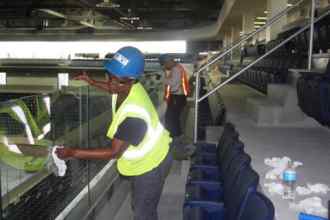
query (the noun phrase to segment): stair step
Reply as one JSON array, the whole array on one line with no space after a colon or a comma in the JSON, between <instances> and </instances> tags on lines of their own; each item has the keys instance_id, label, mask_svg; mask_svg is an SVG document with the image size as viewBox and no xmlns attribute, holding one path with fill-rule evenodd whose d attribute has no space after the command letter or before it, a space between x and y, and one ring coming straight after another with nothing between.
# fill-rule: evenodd
<instances>
[{"instance_id":1,"label":"stair step","mask_svg":"<svg viewBox=\"0 0 330 220\"><path fill-rule=\"evenodd\" d=\"M247 111L248 111L253 121L254 120L255 121L257 125L262 126L278 124L282 109L282 105L280 103L273 101L269 100L266 98L248 98L246 104Z\"/></svg>"}]
</instances>

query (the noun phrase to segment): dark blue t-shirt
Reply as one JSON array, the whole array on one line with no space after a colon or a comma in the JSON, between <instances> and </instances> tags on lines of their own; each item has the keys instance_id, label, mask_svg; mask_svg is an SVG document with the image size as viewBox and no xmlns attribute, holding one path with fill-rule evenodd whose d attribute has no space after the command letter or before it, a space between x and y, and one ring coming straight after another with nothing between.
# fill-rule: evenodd
<instances>
[{"instance_id":1,"label":"dark blue t-shirt","mask_svg":"<svg viewBox=\"0 0 330 220\"><path fill-rule=\"evenodd\" d=\"M128 117L120 124L115 135L114 136L115 138L126 142L134 146L136 146L140 144L144 137L147 130L147 125L145 121L139 118Z\"/></svg>"}]
</instances>

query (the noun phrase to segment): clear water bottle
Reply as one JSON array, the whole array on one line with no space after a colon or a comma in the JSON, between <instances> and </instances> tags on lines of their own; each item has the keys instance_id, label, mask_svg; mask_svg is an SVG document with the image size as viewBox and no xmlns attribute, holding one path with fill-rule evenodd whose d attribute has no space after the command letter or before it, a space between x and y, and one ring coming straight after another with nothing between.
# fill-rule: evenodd
<instances>
[{"instance_id":1,"label":"clear water bottle","mask_svg":"<svg viewBox=\"0 0 330 220\"><path fill-rule=\"evenodd\" d=\"M295 198L295 188L297 175L296 174L296 170L295 170L291 161L289 161L287 166L283 173L283 187L284 185L283 199L294 200Z\"/></svg>"}]
</instances>

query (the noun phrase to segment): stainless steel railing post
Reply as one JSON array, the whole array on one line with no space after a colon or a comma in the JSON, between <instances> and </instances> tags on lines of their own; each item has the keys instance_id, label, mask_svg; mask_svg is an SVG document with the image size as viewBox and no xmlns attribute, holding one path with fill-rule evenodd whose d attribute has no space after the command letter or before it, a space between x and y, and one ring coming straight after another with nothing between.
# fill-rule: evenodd
<instances>
[{"instance_id":1,"label":"stainless steel railing post","mask_svg":"<svg viewBox=\"0 0 330 220\"><path fill-rule=\"evenodd\" d=\"M309 46L308 63L308 70L311 70L312 68L312 60L313 50L314 34L314 27L315 11L315 0L312 0L311 10L310 25L310 37Z\"/></svg>"},{"instance_id":2,"label":"stainless steel railing post","mask_svg":"<svg viewBox=\"0 0 330 220\"><path fill-rule=\"evenodd\" d=\"M195 104L194 121L194 142L196 145L198 138L198 119L199 103L198 99L199 100L200 82L200 72L202 71L198 71L196 74L196 78L195 91Z\"/></svg>"}]
</instances>

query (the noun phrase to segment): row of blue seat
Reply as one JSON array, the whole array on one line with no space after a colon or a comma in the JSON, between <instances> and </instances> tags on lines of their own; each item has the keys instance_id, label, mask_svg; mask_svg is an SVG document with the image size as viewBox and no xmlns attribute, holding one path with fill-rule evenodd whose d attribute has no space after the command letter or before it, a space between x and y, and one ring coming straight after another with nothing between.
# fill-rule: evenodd
<instances>
[{"instance_id":1,"label":"row of blue seat","mask_svg":"<svg viewBox=\"0 0 330 220\"><path fill-rule=\"evenodd\" d=\"M327 52L330 47L329 37L330 35L330 14L323 19L316 23L315 23L313 43L314 43L313 49L313 53L319 53L319 51ZM286 45L286 50L293 50L297 53L303 55L307 55L309 46L310 36L310 30L308 29L301 34L294 38L290 43ZM282 40L287 38L296 32L306 24L304 21L296 23L297 25L282 33L278 36L278 40ZM318 9L316 12L317 15L320 15L329 10L329 8L324 9Z\"/></svg>"},{"instance_id":2,"label":"row of blue seat","mask_svg":"<svg viewBox=\"0 0 330 220\"><path fill-rule=\"evenodd\" d=\"M305 64L305 58L297 56L288 56L278 57L272 56L265 59L256 64L245 72L245 73L241 75L240 80L252 87L264 93L267 93L267 84L271 83L275 84L286 83L289 71L289 69L298 69L303 68L303 64Z\"/></svg>"},{"instance_id":3,"label":"row of blue seat","mask_svg":"<svg viewBox=\"0 0 330 220\"><path fill-rule=\"evenodd\" d=\"M330 75L308 75L306 76L301 76L298 80L297 85L298 103L300 107L307 115L316 119L320 124L330 126Z\"/></svg>"},{"instance_id":4,"label":"row of blue seat","mask_svg":"<svg viewBox=\"0 0 330 220\"><path fill-rule=\"evenodd\" d=\"M270 83L286 83L287 81L289 69L302 69L306 68L307 61L307 54L309 46L309 39L310 37L309 30L305 31L280 48L276 50L267 58L261 61L240 76L240 80L244 83L264 93L267 93L267 85ZM330 33L330 14L315 24L314 37L314 53L319 53L319 51L327 52L330 47L329 39ZM277 39L275 39L267 43L266 47L266 51L269 51L275 47L280 43L299 30L306 23L303 22L278 35ZM244 64L237 67L237 69L233 72L237 72L247 64ZM323 13L318 11L317 13Z\"/></svg>"},{"instance_id":5,"label":"row of blue seat","mask_svg":"<svg viewBox=\"0 0 330 220\"><path fill-rule=\"evenodd\" d=\"M197 144L197 148L192 158L192 162L186 186L186 196L183 211L184 220L222 220L274 220L274 207L270 200L256 190L259 184L259 176L252 168L250 164L251 160L250 156L244 152L244 145L239 139L239 135L235 128L232 124L226 123L222 136L217 145L205 143L201 143Z\"/></svg>"}]
</instances>

